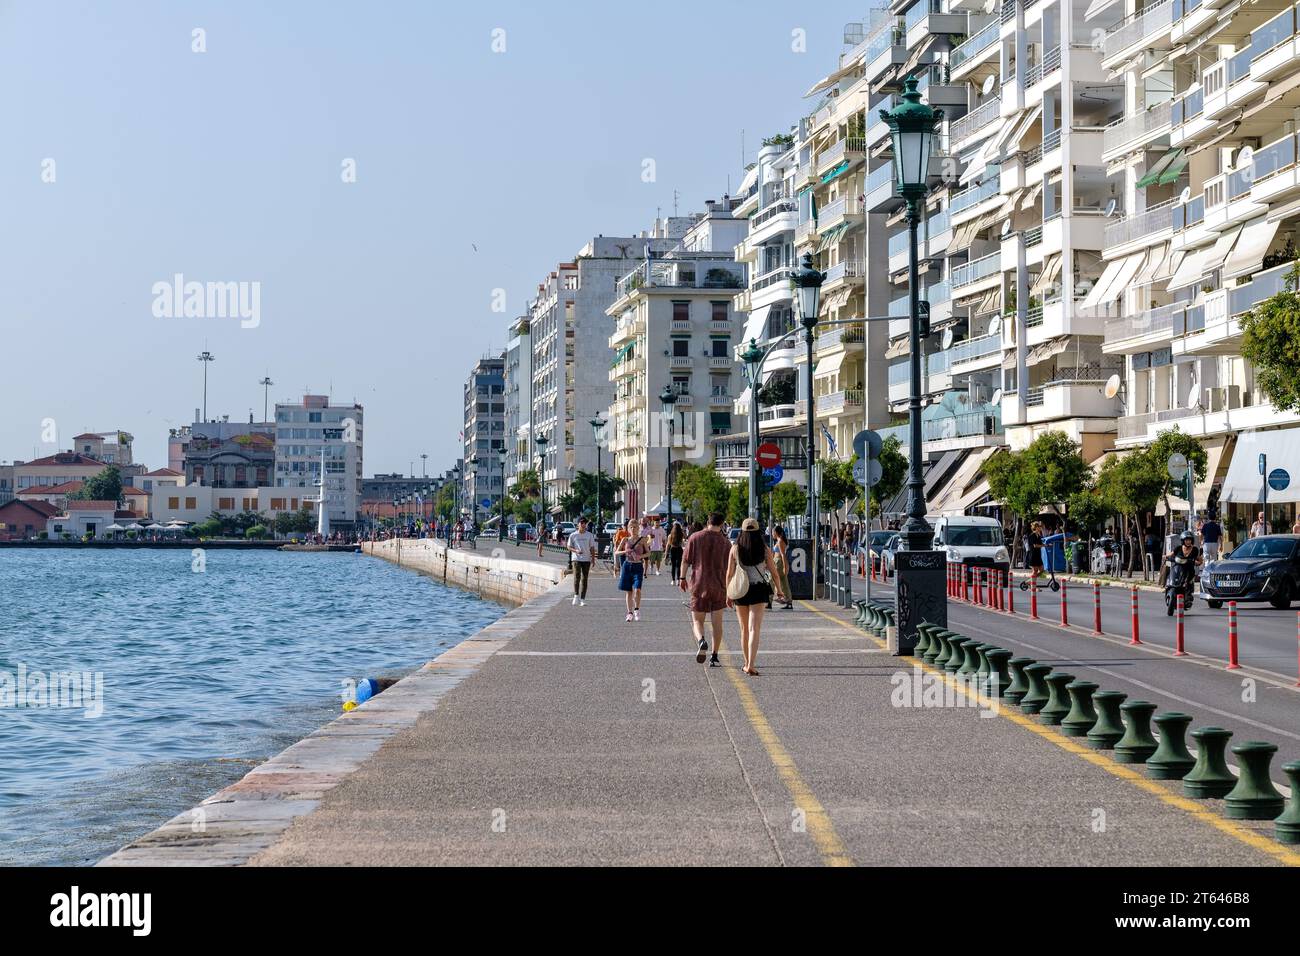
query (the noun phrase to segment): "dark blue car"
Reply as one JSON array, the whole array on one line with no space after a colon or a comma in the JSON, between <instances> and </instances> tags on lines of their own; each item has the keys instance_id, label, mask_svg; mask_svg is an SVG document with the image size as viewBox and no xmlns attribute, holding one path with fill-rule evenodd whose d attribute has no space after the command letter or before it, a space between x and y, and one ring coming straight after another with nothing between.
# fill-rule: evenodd
<instances>
[{"instance_id":1,"label":"dark blue car","mask_svg":"<svg viewBox=\"0 0 1300 956\"><path fill-rule=\"evenodd\" d=\"M1220 608L1225 601L1250 602L1269 602L1274 608L1287 609L1300 594L1300 535L1267 535L1247 540L1224 558L1205 567L1202 572L1202 596L1211 608Z\"/></svg>"}]
</instances>

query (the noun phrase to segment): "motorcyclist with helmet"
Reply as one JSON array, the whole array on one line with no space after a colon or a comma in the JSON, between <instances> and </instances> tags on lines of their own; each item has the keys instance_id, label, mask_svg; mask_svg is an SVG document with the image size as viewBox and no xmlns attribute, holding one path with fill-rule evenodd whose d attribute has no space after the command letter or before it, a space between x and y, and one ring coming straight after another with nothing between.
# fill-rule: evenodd
<instances>
[{"instance_id":1,"label":"motorcyclist with helmet","mask_svg":"<svg viewBox=\"0 0 1300 956\"><path fill-rule=\"evenodd\" d=\"M1164 558L1169 572L1166 581L1165 595L1168 615L1172 615L1176 606L1176 594L1183 593L1185 609L1190 608L1195 586L1197 566L1202 563L1202 550L1196 545L1194 533L1188 530L1183 532L1180 538L1180 545Z\"/></svg>"}]
</instances>

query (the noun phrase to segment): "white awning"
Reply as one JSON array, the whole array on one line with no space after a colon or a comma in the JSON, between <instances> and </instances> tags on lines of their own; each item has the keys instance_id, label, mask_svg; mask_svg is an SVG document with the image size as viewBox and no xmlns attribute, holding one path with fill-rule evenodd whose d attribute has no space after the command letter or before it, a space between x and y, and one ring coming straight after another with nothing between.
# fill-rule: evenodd
<instances>
[{"instance_id":1,"label":"white awning","mask_svg":"<svg viewBox=\"0 0 1300 956\"><path fill-rule=\"evenodd\" d=\"M1138 252L1108 264L1100 279L1081 304L1081 308L1088 309L1107 304L1117 299L1129 285L1147 257L1147 252Z\"/></svg>"},{"instance_id":2,"label":"white awning","mask_svg":"<svg viewBox=\"0 0 1300 956\"><path fill-rule=\"evenodd\" d=\"M736 194L739 196L746 196L750 189L756 185L760 171L760 166L755 164L746 174Z\"/></svg>"},{"instance_id":3,"label":"white awning","mask_svg":"<svg viewBox=\"0 0 1300 956\"><path fill-rule=\"evenodd\" d=\"M1029 189L1026 187L1021 187L1012 191L1007 197L1002 207L995 213L1000 217L1006 217L1011 215L1015 212L1020 200Z\"/></svg>"},{"instance_id":4,"label":"white awning","mask_svg":"<svg viewBox=\"0 0 1300 956\"><path fill-rule=\"evenodd\" d=\"M1030 289L1031 295L1040 296L1055 282L1060 273L1062 264L1062 257L1059 253L1050 255L1044 263L1042 270Z\"/></svg>"},{"instance_id":5,"label":"white awning","mask_svg":"<svg viewBox=\"0 0 1300 956\"><path fill-rule=\"evenodd\" d=\"M973 451L969 454L949 481L945 483L944 487L937 498L932 498L928 508L931 513L939 515L945 514L958 515L964 513L964 508L961 504L967 489L980 473L984 464L997 448L986 448ZM930 420L932 428L936 420ZM956 420L954 417L954 437Z\"/></svg>"},{"instance_id":6,"label":"white awning","mask_svg":"<svg viewBox=\"0 0 1300 956\"><path fill-rule=\"evenodd\" d=\"M1203 264L1211 254L1211 250L1203 249L1186 253L1177 267L1176 271L1166 287L1168 291L1173 291L1199 283L1203 276Z\"/></svg>"},{"instance_id":7,"label":"white awning","mask_svg":"<svg viewBox=\"0 0 1300 956\"><path fill-rule=\"evenodd\" d=\"M1263 501L1265 486L1269 503L1292 503L1300 501L1300 428L1250 430L1239 433L1220 497L1221 501L1242 504L1251 504ZM1265 470L1269 475L1280 469L1288 479L1287 487L1280 490L1266 484L1267 475L1259 475L1259 458L1261 454L1266 455Z\"/></svg>"},{"instance_id":8,"label":"white awning","mask_svg":"<svg viewBox=\"0 0 1300 956\"><path fill-rule=\"evenodd\" d=\"M1223 267L1223 280L1232 279L1258 270L1278 230L1280 223L1268 221L1267 217L1261 217L1244 224L1240 237Z\"/></svg>"},{"instance_id":9,"label":"white awning","mask_svg":"<svg viewBox=\"0 0 1300 956\"><path fill-rule=\"evenodd\" d=\"M1105 267L1101 275L1079 305L1079 309L1091 309L1102 303L1102 296L1106 290L1113 282L1124 260L1111 260Z\"/></svg>"},{"instance_id":10,"label":"white awning","mask_svg":"<svg viewBox=\"0 0 1300 956\"><path fill-rule=\"evenodd\" d=\"M980 148L970 161L966 169L960 178L959 185L966 185L979 177L1000 153L997 137L990 137Z\"/></svg>"},{"instance_id":11,"label":"white awning","mask_svg":"<svg viewBox=\"0 0 1300 956\"><path fill-rule=\"evenodd\" d=\"M1207 455L1206 476L1204 481L1196 484L1194 489L1195 503L1203 510L1213 487L1216 482L1226 447L1226 437L1202 443Z\"/></svg>"},{"instance_id":12,"label":"white awning","mask_svg":"<svg viewBox=\"0 0 1300 956\"><path fill-rule=\"evenodd\" d=\"M821 80L812 87L804 94L804 98L812 96L834 85L861 65L863 59L859 56Z\"/></svg>"},{"instance_id":13,"label":"white awning","mask_svg":"<svg viewBox=\"0 0 1300 956\"><path fill-rule=\"evenodd\" d=\"M741 348L746 347L749 341L753 339L762 343L766 337L766 326L768 315L772 307L770 304L751 311L748 317L740 343Z\"/></svg>"},{"instance_id":14,"label":"white awning","mask_svg":"<svg viewBox=\"0 0 1300 956\"><path fill-rule=\"evenodd\" d=\"M1134 283L1139 286L1151 283L1162 268L1167 257L1169 248L1169 243L1163 243L1150 249L1146 262L1135 278Z\"/></svg>"},{"instance_id":15,"label":"white awning","mask_svg":"<svg viewBox=\"0 0 1300 956\"><path fill-rule=\"evenodd\" d=\"M814 373L814 377L830 375L838 373L846 355L846 352L841 351L817 361Z\"/></svg>"},{"instance_id":16,"label":"white awning","mask_svg":"<svg viewBox=\"0 0 1300 956\"><path fill-rule=\"evenodd\" d=\"M1119 0L1092 0L1084 15L1085 21L1090 21L1101 13L1114 5Z\"/></svg>"},{"instance_id":17,"label":"white awning","mask_svg":"<svg viewBox=\"0 0 1300 956\"><path fill-rule=\"evenodd\" d=\"M1020 143L1027 134L1034 123L1040 119L1043 111L1041 103L1029 110L1013 124L1005 124L1004 132L999 138L1000 150L1014 150L1018 148Z\"/></svg>"},{"instance_id":18,"label":"white awning","mask_svg":"<svg viewBox=\"0 0 1300 956\"><path fill-rule=\"evenodd\" d=\"M1037 201L1043 190L1043 184L1040 182L1029 188L1027 193L1021 201L1019 207L1021 211L1027 211L1031 210Z\"/></svg>"},{"instance_id":19,"label":"white awning","mask_svg":"<svg viewBox=\"0 0 1300 956\"><path fill-rule=\"evenodd\" d=\"M1184 258L1186 254L1181 250L1171 250L1160 266L1152 276L1153 281L1161 281L1170 279L1175 273Z\"/></svg>"}]
</instances>

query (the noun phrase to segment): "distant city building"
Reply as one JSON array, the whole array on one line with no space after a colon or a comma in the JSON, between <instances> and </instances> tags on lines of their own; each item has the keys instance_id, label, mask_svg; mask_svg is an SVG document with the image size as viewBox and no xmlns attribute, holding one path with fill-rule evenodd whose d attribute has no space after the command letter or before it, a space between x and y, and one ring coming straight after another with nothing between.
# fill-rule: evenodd
<instances>
[{"instance_id":1,"label":"distant city building","mask_svg":"<svg viewBox=\"0 0 1300 956\"><path fill-rule=\"evenodd\" d=\"M505 467L505 487L512 488L520 471L530 468L532 408L532 374L533 360L530 315L524 315L515 319L510 326L510 335L505 354L505 429L507 456Z\"/></svg>"},{"instance_id":2,"label":"distant city building","mask_svg":"<svg viewBox=\"0 0 1300 956\"><path fill-rule=\"evenodd\" d=\"M108 463L80 452L69 450L32 461L14 463L14 487L15 493L37 486L52 487L75 481L83 481L100 473L107 467Z\"/></svg>"},{"instance_id":3,"label":"distant city building","mask_svg":"<svg viewBox=\"0 0 1300 956\"><path fill-rule=\"evenodd\" d=\"M483 357L475 365L464 387L464 442L465 469L462 474L463 508L468 509L481 521L495 513L496 501L503 489L502 470L497 451L505 446L505 357ZM491 501L492 505L484 506L483 501Z\"/></svg>"},{"instance_id":4,"label":"distant city building","mask_svg":"<svg viewBox=\"0 0 1300 956\"><path fill-rule=\"evenodd\" d=\"M256 488L270 485L276 462L276 445L271 426L266 426L266 430L233 435L225 438L194 434L187 447L184 462L184 476L186 485L201 484L216 488Z\"/></svg>"},{"instance_id":5,"label":"distant city building","mask_svg":"<svg viewBox=\"0 0 1300 956\"><path fill-rule=\"evenodd\" d=\"M14 466L11 464L0 464L0 505L4 504L13 499L15 494L14 471Z\"/></svg>"},{"instance_id":6,"label":"distant city building","mask_svg":"<svg viewBox=\"0 0 1300 956\"><path fill-rule=\"evenodd\" d=\"M329 528L348 531L357 519L360 504L363 460L364 410L360 404L332 404L328 396L305 395L301 403L276 403L275 463L274 487L281 489L313 488L320 478L322 452L325 460L325 491Z\"/></svg>"},{"instance_id":7,"label":"distant city building","mask_svg":"<svg viewBox=\"0 0 1300 956\"><path fill-rule=\"evenodd\" d=\"M132 449L133 435L123 431L112 431L99 433L86 433L76 436L73 440L75 451L106 463L122 466L133 464Z\"/></svg>"}]
</instances>

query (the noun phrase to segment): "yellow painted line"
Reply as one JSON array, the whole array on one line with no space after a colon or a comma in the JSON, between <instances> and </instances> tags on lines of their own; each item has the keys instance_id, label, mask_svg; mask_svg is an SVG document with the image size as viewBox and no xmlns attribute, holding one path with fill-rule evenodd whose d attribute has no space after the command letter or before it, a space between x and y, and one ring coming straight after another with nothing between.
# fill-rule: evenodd
<instances>
[{"instance_id":1,"label":"yellow painted line","mask_svg":"<svg viewBox=\"0 0 1300 956\"><path fill-rule=\"evenodd\" d=\"M778 774L795 802L795 806L804 812L806 825L825 865L842 867L856 865L839 837L828 814L801 776L795 763L761 710L751 689L734 666L727 664L724 669L736 691L748 719L763 745Z\"/></svg>"},{"instance_id":2,"label":"yellow painted line","mask_svg":"<svg viewBox=\"0 0 1300 956\"><path fill-rule=\"evenodd\" d=\"M1171 793L1159 783L1142 775L1130 765L1118 763L1102 751L1094 750L1054 730L1051 726L1036 723L1030 717L999 704L995 713L1101 768L1116 777L1125 780L1154 795L1164 803L1184 811L1199 820L1289 866L1300 866L1300 853L1257 832L1218 815L1203 803ZM976 703L982 698L964 682L955 680L950 674L914 657L911 663L927 672L936 675ZM885 642L847 622L826 613L805 601L800 601L809 611L863 636L884 648Z\"/></svg>"}]
</instances>

